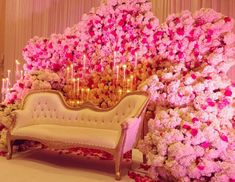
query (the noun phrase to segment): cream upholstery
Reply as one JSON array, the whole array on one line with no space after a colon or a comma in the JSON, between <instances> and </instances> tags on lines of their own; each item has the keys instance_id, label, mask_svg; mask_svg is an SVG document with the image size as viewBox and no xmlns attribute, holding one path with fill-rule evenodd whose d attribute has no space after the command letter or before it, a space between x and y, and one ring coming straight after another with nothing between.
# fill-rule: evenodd
<instances>
[{"instance_id":1,"label":"cream upholstery","mask_svg":"<svg viewBox=\"0 0 235 182\"><path fill-rule=\"evenodd\" d=\"M116 175L120 177L119 167L122 154L127 151L131 150L135 146L139 136L142 125L143 113L147 105L149 98L145 92L138 92L127 95L113 108L105 110L99 109L95 107L83 105L79 108L75 109L68 106L59 92L53 91L44 91L40 92L33 92L25 97L21 110L15 111L16 115L14 126L8 135L8 145L9 153L8 158L11 158L11 150L13 141L21 139L26 139L35 140L54 147L68 147L83 146L91 148L96 148L108 151L117 157L116 166Z\"/></svg>"},{"instance_id":2,"label":"cream upholstery","mask_svg":"<svg viewBox=\"0 0 235 182\"><path fill-rule=\"evenodd\" d=\"M138 115L142 107L146 100L146 96L142 95L131 95L122 100L116 107L110 110L103 112L97 111L90 108L85 108L81 110L74 110L66 109L62 100L61 100L59 95L52 93L48 93L40 92L42 93L32 94L27 97L27 101L24 105L24 109L16 111L16 115L17 121L15 125L14 129L32 125L45 124L54 124L66 126L78 126L95 128L110 129L120 129L120 124L128 118Z\"/></svg>"},{"instance_id":3,"label":"cream upholstery","mask_svg":"<svg viewBox=\"0 0 235 182\"><path fill-rule=\"evenodd\" d=\"M42 124L40 125L33 125L25 127L19 128L13 131L12 134L18 136L30 136L36 138L38 138L44 141L49 140L53 142L60 141L60 142L64 142L72 145L77 143L82 144L87 144L95 146L110 148L114 149L117 145L120 137L120 132L117 130L97 129L93 128L79 127L64 126L56 125L52 125Z\"/></svg>"}]
</instances>

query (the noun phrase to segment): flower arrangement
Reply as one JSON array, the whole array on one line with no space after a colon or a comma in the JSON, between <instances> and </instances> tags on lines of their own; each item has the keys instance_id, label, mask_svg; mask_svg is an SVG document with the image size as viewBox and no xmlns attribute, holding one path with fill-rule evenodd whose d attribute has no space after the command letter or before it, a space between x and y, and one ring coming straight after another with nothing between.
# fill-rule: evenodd
<instances>
[{"instance_id":1,"label":"flower arrangement","mask_svg":"<svg viewBox=\"0 0 235 182\"><path fill-rule=\"evenodd\" d=\"M169 178L179 181L235 181L235 162L234 109L235 85L228 80L226 73L229 64L233 62L234 50L234 36L232 32L233 20L210 9L203 9L193 14L187 10L179 14L171 14L163 25L159 25L158 20L151 11L151 3L146 0L109 0L96 9L92 9L89 13L84 15L81 22L71 28L67 28L63 34L53 34L49 38L35 37L29 41L23 51L23 55L26 62L24 68L27 74L14 85L12 90L6 96L5 104L12 105L17 104L30 89L53 89L60 90L68 100L74 97L73 88L77 89L76 98L80 101L88 100L100 107L105 108L113 106L125 93L138 89L148 91L151 95L151 100L145 115L145 119L148 123L149 131L144 140L139 143L140 150L147 155L151 167L149 171L153 179ZM3 111L1 112L2 124L10 121ZM79 83L75 88L73 80Z\"/></svg>"}]
</instances>

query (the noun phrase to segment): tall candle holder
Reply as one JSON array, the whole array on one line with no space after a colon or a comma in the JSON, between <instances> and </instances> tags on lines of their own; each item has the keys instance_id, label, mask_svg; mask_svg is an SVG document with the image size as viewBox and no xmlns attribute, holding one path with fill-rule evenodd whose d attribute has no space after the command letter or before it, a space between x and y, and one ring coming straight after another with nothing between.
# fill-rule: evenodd
<instances>
[{"instance_id":1,"label":"tall candle holder","mask_svg":"<svg viewBox=\"0 0 235 182\"><path fill-rule=\"evenodd\" d=\"M90 88L88 88L86 89L87 93L87 97L86 100L89 101Z\"/></svg>"},{"instance_id":2,"label":"tall candle holder","mask_svg":"<svg viewBox=\"0 0 235 182\"><path fill-rule=\"evenodd\" d=\"M1 97L1 101L4 101L5 99L6 83L6 79L4 77L2 80L2 84Z\"/></svg>"},{"instance_id":3,"label":"tall candle holder","mask_svg":"<svg viewBox=\"0 0 235 182\"><path fill-rule=\"evenodd\" d=\"M15 60L15 69L16 67L15 74L15 80L16 80L20 79L20 75L21 77L19 69L20 63L18 60Z\"/></svg>"},{"instance_id":4,"label":"tall candle holder","mask_svg":"<svg viewBox=\"0 0 235 182\"><path fill-rule=\"evenodd\" d=\"M20 72L20 79L23 79L24 75L24 71L22 69Z\"/></svg>"},{"instance_id":5,"label":"tall candle holder","mask_svg":"<svg viewBox=\"0 0 235 182\"><path fill-rule=\"evenodd\" d=\"M82 73L83 78L85 78L86 70L86 55L83 55L83 75Z\"/></svg>"},{"instance_id":6,"label":"tall candle holder","mask_svg":"<svg viewBox=\"0 0 235 182\"><path fill-rule=\"evenodd\" d=\"M78 99L79 98L80 88L80 79L78 77L76 80L76 98Z\"/></svg>"},{"instance_id":7,"label":"tall candle holder","mask_svg":"<svg viewBox=\"0 0 235 182\"><path fill-rule=\"evenodd\" d=\"M134 85L134 75L131 75L130 78L130 90L133 91Z\"/></svg>"},{"instance_id":8,"label":"tall candle holder","mask_svg":"<svg viewBox=\"0 0 235 182\"><path fill-rule=\"evenodd\" d=\"M70 75L72 80L74 79L74 65L72 63L70 66L70 73L71 71Z\"/></svg>"},{"instance_id":9,"label":"tall candle holder","mask_svg":"<svg viewBox=\"0 0 235 182\"><path fill-rule=\"evenodd\" d=\"M11 70L7 70L7 81L8 89L11 85Z\"/></svg>"},{"instance_id":10,"label":"tall candle holder","mask_svg":"<svg viewBox=\"0 0 235 182\"><path fill-rule=\"evenodd\" d=\"M117 65L116 68L116 85L118 85L119 77L119 65Z\"/></svg>"},{"instance_id":11,"label":"tall candle holder","mask_svg":"<svg viewBox=\"0 0 235 182\"><path fill-rule=\"evenodd\" d=\"M116 58L117 54L115 50L114 54L113 67L113 72L115 70L116 66Z\"/></svg>"},{"instance_id":12,"label":"tall candle holder","mask_svg":"<svg viewBox=\"0 0 235 182\"><path fill-rule=\"evenodd\" d=\"M118 91L118 100L120 100L122 96L123 91L124 90L120 89Z\"/></svg>"},{"instance_id":13,"label":"tall candle holder","mask_svg":"<svg viewBox=\"0 0 235 182\"><path fill-rule=\"evenodd\" d=\"M139 53L135 52L135 56L134 69L136 69L138 64L138 54Z\"/></svg>"},{"instance_id":14,"label":"tall candle holder","mask_svg":"<svg viewBox=\"0 0 235 182\"><path fill-rule=\"evenodd\" d=\"M67 67L66 70L66 82L68 85L70 78L70 67Z\"/></svg>"}]
</instances>

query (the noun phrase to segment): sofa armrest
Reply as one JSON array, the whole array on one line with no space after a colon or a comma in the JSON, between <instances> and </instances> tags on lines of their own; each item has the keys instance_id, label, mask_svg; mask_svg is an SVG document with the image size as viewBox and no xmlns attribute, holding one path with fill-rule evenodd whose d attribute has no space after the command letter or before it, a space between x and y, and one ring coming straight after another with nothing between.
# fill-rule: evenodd
<instances>
[{"instance_id":1,"label":"sofa armrest","mask_svg":"<svg viewBox=\"0 0 235 182\"><path fill-rule=\"evenodd\" d=\"M139 130L141 122L141 118L130 118L121 124L122 129L122 133L125 134L125 140L123 148L123 152L126 152L130 150L134 147L136 146L139 134Z\"/></svg>"},{"instance_id":2,"label":"sofa armrest","mask_svg":"<svg viewBox=\"0 0 235 182\"><path fill-rule=\"evenodd\" d=\"M125 121L122 123L121 122L121 126L122 130L126 130L131 128L135 126L135 124L138 124L136 122L140 121L139 120L139 118L135 118L137 117L133 118L129 118Z\"/></svg>"}]
</instances>

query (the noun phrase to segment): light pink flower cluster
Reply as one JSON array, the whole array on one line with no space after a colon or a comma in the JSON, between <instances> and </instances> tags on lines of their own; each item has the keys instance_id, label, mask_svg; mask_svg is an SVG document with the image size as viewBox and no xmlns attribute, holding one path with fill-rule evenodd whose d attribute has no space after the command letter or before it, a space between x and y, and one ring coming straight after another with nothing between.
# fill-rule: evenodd
<instances>
[{"instance_id":1,"label":"light pink flower cluster","mask_svg":"<svg viewBox=\"0 0 235 182\"><path fill-rule=\"evenodd\" d=\"M235 93L235 86L228 80L227 76L218 69L212 69L211 65L203 64L195 71L185 68L184 64L176 63L169 65L165 62L162 67L163 69L140 85L139 89L149 91L152 95L152 100L147 110L146 117L155 116L148 121L149 132L143 141L140 142L139 147L143 153L148 155L149 163L152 167L150 171L153 178L156 179L163 177L170 178L180 181L200 180L203 181L231 181L235 179L235 157L235 129L233 123L233 119L235 111L234 105ZM175 72L178 74L171 77L173 70L180 67L185 71ZM226 59L221 63L226 64Z\"/></svg>"},{"instance_id":2,"label":"light pink flower cluster","mask_svg":"<svg viewBox=\"0 0 235 182\"><path fill-rule=\"evenodd\" d=\"M28 74L24 74L26 75L21 79L16 82L13 87L6 95L5 103L8 104L12 104L20 102L24 95L31 90L47 90L51 89L60 90L63 88L63 78L60 77L57 73L53 72L50 70L44 70L42 71L38 70L34 70L36 71L32 71Z\"/></svg>"},{"instance_id":3,"label":"light pink flower cluster","mask_svg":"<svg viewBox=\"0 0 235 182\"><path fill-rule=\"evenodd\" d=\"M54 89L62 91L68 97L72 86L65 83L66 73L66 67L72 63L75 71L74 76L80 78L82 88L90 88L89 100L104 109L112 106L120 99L117 90L125 90L123 63L126 65L125 75L128 79L132 74L134 78L133 90L137 88L151 92L151 100L145 116L149 126L150 131L140 145L141 150L148 155L149 161L152 166L150 170L153 178L157 179L160 175L180 181L200 180L205 181L235 181L235 162L234 109L235 85L229 82L226 73L229 63L233 61L234 51L234 36L232 32L233 20L210 9L203 9L193 14L189 11L185 11L178 15L170 15L164 24L159 25L158 20L151 11L151 4L146 0L109 0L108 2L84 15L81 22L71 28L67 28L63 34L53 35L49 38L35 37L29 41L23 51L23 55L26 62L24 67L28 74L14 85L13 90L7 94L7 103L15 103L21 100L23 95L31 89ZM120 66L118 82L115 80L117 76L114 67L114 63ZM138 62L135 61L135 53L138 53ZM86 77L82 77L85 68ZM83 57L86 56L85 67Z\"/></svg>"}]
</instances>

